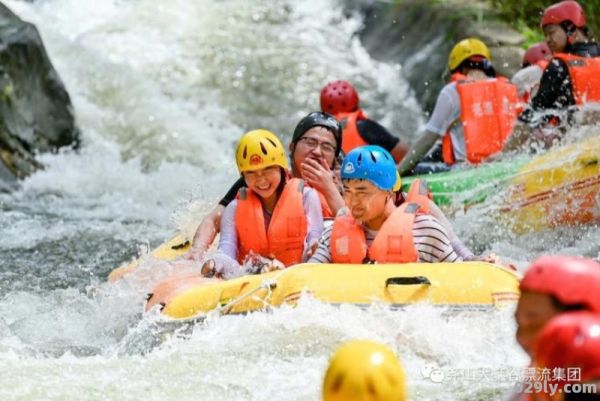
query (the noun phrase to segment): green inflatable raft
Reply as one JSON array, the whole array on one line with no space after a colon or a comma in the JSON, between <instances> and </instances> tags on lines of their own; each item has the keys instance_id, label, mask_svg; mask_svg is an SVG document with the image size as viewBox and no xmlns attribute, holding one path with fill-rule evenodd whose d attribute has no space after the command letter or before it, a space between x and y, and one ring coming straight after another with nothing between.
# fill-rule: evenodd
<instances>
[{"instance_id":1,"label":"green inflatable raft","mask_svg":"<svg viewBox=\"0 0 600 401\"><path fill-rule=\"evenodd\" d=\"M519 174L521 168L529 161L531 157L519 157L513 159L487 163L476 166L469 166L459 167L447 172L440 172L406 177L402 178L402 189L407 192L412 182L416 179L422 179L426 181L433 195L434 201L438 206L465 206L482 202L490 195L497 193L498 189L509 186L513 178Z\"/></svg>"}]
</instances>

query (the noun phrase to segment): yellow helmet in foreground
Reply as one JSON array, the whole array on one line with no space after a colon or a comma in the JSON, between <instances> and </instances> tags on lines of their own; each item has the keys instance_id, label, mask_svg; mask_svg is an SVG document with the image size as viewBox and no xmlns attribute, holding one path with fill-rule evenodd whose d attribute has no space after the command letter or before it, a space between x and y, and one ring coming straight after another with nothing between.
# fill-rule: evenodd
<instances>
[{"instance_id":1,"label":"yellow helmet in foreground","mask_svg":"<svg viewBox=\"0 0 600 401\"><path fill-rule=\"evenodd\" d=\"M325 376L323 387L323 401L406 401L405 377L403 369L399 361L390 349L383 345L372 341L351 341L338 348L331 360Z\"/></svg>"},{"instance_id":2,"label":"yellow helmet in foreground","mask_svg":"<svg viewBox=\"0 0 600 401\"><path fill-rule=\"evenodd\" d=\"M269 131L263 129L259 129L248 132L241 137L236 150L236 162L240 173L247 171L252 171L276 165L280 166L285 169L288 169L288 163L284 147L276 135Z\"/></svg>"},{"instance_id":3,"label":"yellow helmet in foreground","mask_svg":"<svg viewBox=\"0 0 600 401\"><path fill-rule=\"evenodd\" d=\"M482 56L491 61L491 54L488 48L481 40L474 38L467 38L457 43L450 52L448 64L450 71L454 70L465 60L472 56Z\"/></svg>"}]
</instances>

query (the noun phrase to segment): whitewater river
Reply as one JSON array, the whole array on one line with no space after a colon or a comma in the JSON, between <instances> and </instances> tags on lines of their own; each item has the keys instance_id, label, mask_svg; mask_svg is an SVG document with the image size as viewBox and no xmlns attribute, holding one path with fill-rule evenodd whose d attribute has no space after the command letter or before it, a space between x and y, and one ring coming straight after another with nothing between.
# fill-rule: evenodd
<instances>
[{"instance_id":1,"label":"whitewater river","mask_svg":"<svg viewBox=\"0 0 600 401\"><path fill-rule=\"evenodd\" d=\"M337 1L87 0L3 1L7 6L38 27L55 66L71 94L82 135L81 150L39 157L47 167L26 180L14 194L0 194L0 400L319 400L322 375L331 351L343 340L367 337L388 344L402 356L412 400L503 400L512 383L510 375L528 362L514 341L513 309L488 314L451 316L436 308L421 305L398 313L376 306L366 311L350 306L339 308L303 300L297 309L284 308L268 313L218 318L173 332L158 326L155 316L141 316L145 291L158 277L141 274L113 285L105 283L108 272L148 246L154 247L180 230L188 233L236 177L233 153L235 140L247 129L266 127L288 140L299 117L318 107L318 91L328 79L347 78L358 86L366 111L408 141L424 122L423 114L402 77L400 65L382 64L370 58L355 34L361 23L359 15L347 15ZM523 269L532 258L549 251L599 257L600 228L564 230L518 237L499 226L488 214L491 204L452 218L461 237L477 251L496 253ZM443 384L425 378L421 371L434 366L446 375Z\"/></svg>"}]
</instances>

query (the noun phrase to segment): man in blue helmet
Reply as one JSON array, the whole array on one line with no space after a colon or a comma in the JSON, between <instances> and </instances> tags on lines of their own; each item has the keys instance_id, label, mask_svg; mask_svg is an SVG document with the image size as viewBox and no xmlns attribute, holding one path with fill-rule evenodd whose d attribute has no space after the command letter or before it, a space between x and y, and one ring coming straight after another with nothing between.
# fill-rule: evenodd
<instances>
[{"instance_id":1,"label":"man in blue helmet","mask_svg":"<svg viewBox=\"0 0 600 401\"><path fill-rule=\"evenodd\" d=\"M396 167L393 157L383 148L372 145L357 148L348 153L342 164L341 174L344 190L345 209L337 215L332 226L325 229L320 239L317 249L308 263L363 263L367 262L388 263L432 262L454 262L463 260L454 251L447 233L441 224L432 216L419 212L419 205L407 202L398 207L394 205L394 194L393 189L397 179Z\"/></svg>"}]
</instances>

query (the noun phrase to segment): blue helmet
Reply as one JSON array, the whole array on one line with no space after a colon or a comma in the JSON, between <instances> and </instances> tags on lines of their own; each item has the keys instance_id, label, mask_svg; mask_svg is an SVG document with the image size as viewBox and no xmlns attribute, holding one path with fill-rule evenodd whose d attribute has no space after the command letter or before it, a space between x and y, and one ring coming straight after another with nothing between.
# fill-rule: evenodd
<instances>
[{"instance_id":1,"label":"blue helmet","mask_svg":"<svg viewBox=\"0 0 600 401\"><path fill-rule=\"evenodd\" d=\"M369 145L356 148L349 152L343 160L341 172L341 177L343 180L356 179L367 180L371 182L380 189L386 191L392 190L397 180L397 170L395 161L388 151L379 146L373 145Z\"/></svg>"}]
</instances>

